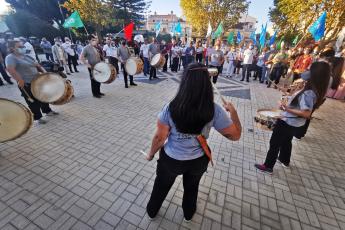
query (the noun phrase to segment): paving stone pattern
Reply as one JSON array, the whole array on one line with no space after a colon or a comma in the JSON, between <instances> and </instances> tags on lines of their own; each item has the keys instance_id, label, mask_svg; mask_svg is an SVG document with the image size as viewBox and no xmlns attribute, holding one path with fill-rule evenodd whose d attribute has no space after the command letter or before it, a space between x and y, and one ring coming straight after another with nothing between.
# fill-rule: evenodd
<instances>
[{"instance_id":1,"label":"paving stone pattern","mask_svg":"<svg viewBox=\"0 0 345 230\"><path fill-rule=\"evenodd\" d=\"M181 205L183 193L182 177L178 177L156 219L150 222L145 209L155 179L156 160L147 162L139 150L148 150L155 127L157 113L175 95L180 79L180 75L159 73L160 80L150 81L142 76L136 78L139 87L125 89L122 77L108 85L102 85L102 91L107 95L101 99L91 97L89 78L85 68L79 67L83 71L70 77L75 89L75 98L69 104L52 107L61 114L56 117L49 117L46 125L34 125L26 135L16 140L0 144L0 230L23 229L27 230L44 229L52 230L123 229L213 229L284 229L308 230L317 229L345 229L345 174L344 103L328 99L320 110L316 112L307 135L302 141L293 141L293 155L291 168L285 169L277 164L273 176L257 173L253 165L265 158L271 132L258 130L253 122L253 118L258 108L275 108L280 96L278 92L256 82L248 84L239 81L239 77L231 79L221 77L218 86L226 98L234 103L238 110L243 126L243 134L239 142L230 142L214 131L210 136L210 145L213 150L216 167L210 167L201 180L197 211L191 223L184 223ZM0 96L22 102L18 89L14 86L0 87Z\"/></svg>"}]
</instances>

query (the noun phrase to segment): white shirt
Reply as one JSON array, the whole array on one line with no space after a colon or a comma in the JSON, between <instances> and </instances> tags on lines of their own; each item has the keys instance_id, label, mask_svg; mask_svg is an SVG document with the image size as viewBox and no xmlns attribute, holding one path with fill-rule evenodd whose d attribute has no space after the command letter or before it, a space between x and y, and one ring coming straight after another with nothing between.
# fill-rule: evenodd
<instances>
[{"instance_id":1,"label":"white shirt","mask_svg":"<svg viewBox=\"0 0 345 230\"><path fill-rule=\"evenodd\" d=\"M181 50L179 46L175 45L177 46L173 46L171 49L172 53L172 58L178 57Z\"/></svg>"},{"instance_id":2,"label":"white shirt","mask_svg":"<svg viewBox=\"0 0 345 230\"><path fill-rule=\"evenodd\" d=\"M142 44L140 48L140 52L141 52L144 58L149 58L149 48L150 44Z\"/></svg>"},{"instance_id":3,"label":"white shirt","mask_svg":"<svg viewBox=\"0 0 345 230\"><path fill-rule=\"evenodd\" d=\"M66 42L62 44L62 48L66 51L65 52L71 56L74 56L75 55L75 51L73 50L71 46L72 44L70 42Z\"/></svg>"},{"instance_id":4,"label":"white shirt","mask_svg":"<svg viewBox=\"0 0 345 230\"><path fill-rule=\"evenodd\" d=\"M106 52L106 56L109 57L113 57L117 58L118 57L117 54L117 47L115 46L113 46L106 44L103 47L103 52L104 50Z\"/></svg>"},{"instance_id":5,"label":"white shirt","mask_svg":"<svg viewBox=\"0 0 345 230\"><path fill-rule=\"evenodd\" d=\"M24 46L28 53L25 55L28 55L34 59L35 61L36 59L36 54L33 47L29 42L25 42Z\"/></svg>"},{"instance_id":6,"label":"white shirt","mask_svg":"<svg viewBox=\"0 0 345 230\"><path fill-rule=\"evenodd\" d=\"M246 49L243 54L244 55L243 64L251 64L253 63L254 51L255 50Z\"/></svg>"},{"instance_id":7,"label":"white shirt","mask_svg":"<svg viewBox=\"0 0 345 230\"><path fill-rule=\"evenodd\" d=\"M198 47L196 50L197 55L198 54L203 53L204 48L202 47Z\"/></svg>"},{"instance_id":8,"label":"white shirt","mask_svg":"<svg viewBox=\"0 0 345 230\"><path fill-rule=\"evenodd\" d=\"M227 58L230 62L231 61L235 60L236 54L235 52L229 51L227 54Z\"/></svg>"}]
</instances>

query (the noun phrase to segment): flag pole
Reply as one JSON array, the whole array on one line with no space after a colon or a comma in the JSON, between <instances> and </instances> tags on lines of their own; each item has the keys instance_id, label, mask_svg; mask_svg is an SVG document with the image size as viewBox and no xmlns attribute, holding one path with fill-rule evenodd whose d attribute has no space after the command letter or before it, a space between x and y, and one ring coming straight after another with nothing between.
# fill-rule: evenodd
<instances>
[{"instance_id":1,"label":"flag pole","mask_svg":"<svg viewBox=\"0 0 345 230\"><path fill-rule=\"evenodd\" d=\"M120 34L124 29L124 28L121 30L116 34L115 35L114 37L116 38L116 36Z\"/></svg>"},{"instance_id":2,"label":"flag pole","mask_svg":"<svg viewBox=\"0 0 345 230\"><path fill-rule=\"evenodd\" d=\"M83 22L83 26L85 31L88 36L89 34Z\"/></svg>"},{"instance_id":3,"label":"flag pole","mask_svg":"<svg viewBox=\"0 0 345 230\"><path fill-rule=\"evenodd\" d=\"M305 33L298 42L298 44L297 42L295 46L296 48L299 44L304 38L308 33Z\"/></svg>"}]
</instances>

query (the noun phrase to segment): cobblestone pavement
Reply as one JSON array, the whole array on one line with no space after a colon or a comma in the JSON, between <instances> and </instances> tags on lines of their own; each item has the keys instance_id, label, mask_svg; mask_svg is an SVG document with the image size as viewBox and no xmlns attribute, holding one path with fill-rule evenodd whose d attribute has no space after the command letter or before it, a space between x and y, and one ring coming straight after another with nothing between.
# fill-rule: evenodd
<instances>
[{"instance_id":1,"label":"cobblestone pavement","mask_svg":"<svg viewBox=\"0 0 345 230\"><path fill-rule=\"evenodd\" d=\"M75 89L75 99L67 105L52 107L61 114L55 117L49 117L46 125L35 125L24 137L0 145L0 230L21 229L31 230L36 229L78 229L82 230L93 229L213 229L345 229L345 142L344 103L337 101L327 100L324 106L316 113L306 137L300 141L293 141L293 156L291 169L286 169L277 165L273 176L257 173L253 163L262 161L266 155L270 132L258 130L254 125L253 118L258 108L274 108L280 96L278 92L257 83L242 83L237 79L227 79L221 76L218 86L223 94L236 105L244 128L242 138L237 142L228 141L215 132L210 134L210 143L217 164L214 168L210 167L201 181L197 212L191 223L184 223L181 205L183 190L180 176L176 181L156 219L152 222L148 219L145 209L155 178L156 161L147 162L139 151L148 149L154 130L157 113L175 94L180 77L170 74L159 74L161 80L149 81L143 77L135 77L139 86L125 89L123 79L117 79L114 83L100 87L106 96L100 100L91 96L89 79L84 68L81 72L70 77ZM18 89L14 86L0 87L0 96L22 102Z\"/></svg>"}]
</instances>

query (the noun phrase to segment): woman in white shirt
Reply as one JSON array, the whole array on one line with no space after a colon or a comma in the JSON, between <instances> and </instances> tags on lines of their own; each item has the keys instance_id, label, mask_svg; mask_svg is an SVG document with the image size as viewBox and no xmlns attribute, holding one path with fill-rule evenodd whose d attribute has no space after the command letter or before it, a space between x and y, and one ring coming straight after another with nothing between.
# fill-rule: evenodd
<instances>
[{"instance_id":1,"label":"woman in white shirt","mask_svg":"<svg viewBox=\"0 0 345 230\"><path fill-rule=\"evenodd\" d=\"M197 41L199 42L196 44L196 62L201 63L202 63L203 55L204 48L203 47L201 41Z\"/></svg>"}]
</instances>

